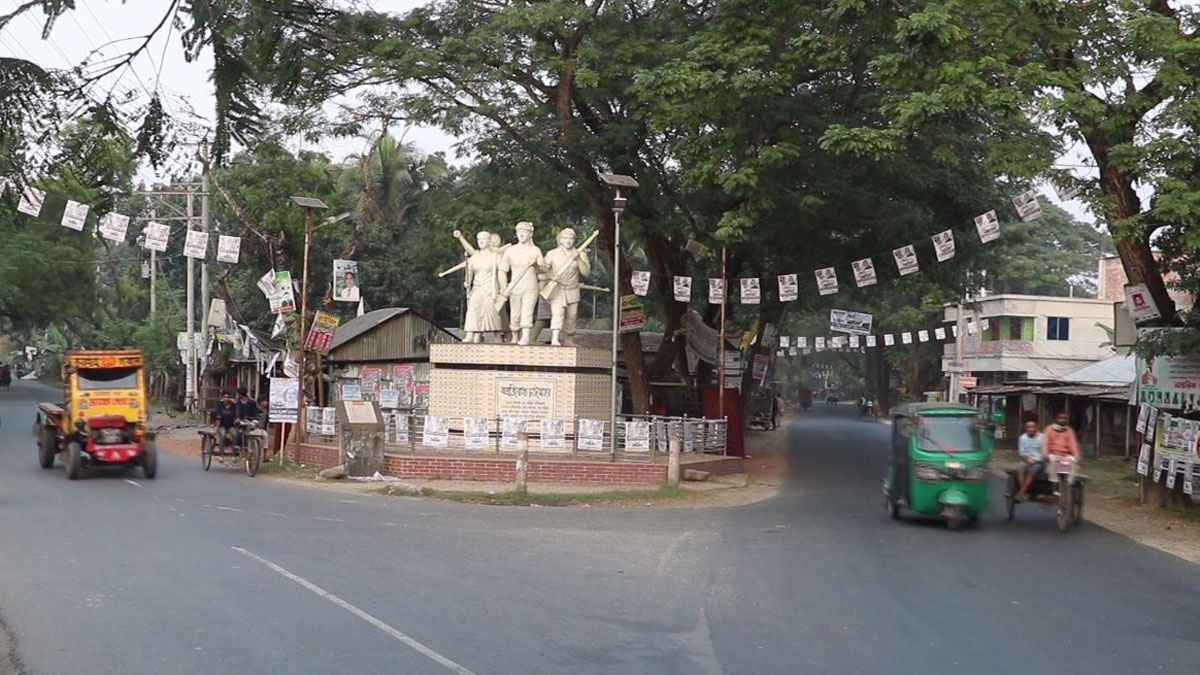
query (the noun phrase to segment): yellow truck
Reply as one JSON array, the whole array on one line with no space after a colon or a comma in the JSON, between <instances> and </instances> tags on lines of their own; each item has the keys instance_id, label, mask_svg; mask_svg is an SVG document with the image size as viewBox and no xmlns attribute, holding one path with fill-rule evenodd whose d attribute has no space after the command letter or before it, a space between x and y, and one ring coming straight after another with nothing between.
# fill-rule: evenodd
<instances>
[{"instance_id":1,"label":"yellow truck","mask_svg":"<svg viewBox=\"0 0 1200 675\"><path fill-rule=\"evenodd\" d=\"M61 405L52 403L39 403L33 432L40 466L45 469L53 467L56 456L61 455L68 479L77 480L88 466L140 466L146 479L153 479L157 471L157 452L154 434L149 428L143 353L139 350L68 351L63 368L65 402Z\"/></svg>"}]
</instances>

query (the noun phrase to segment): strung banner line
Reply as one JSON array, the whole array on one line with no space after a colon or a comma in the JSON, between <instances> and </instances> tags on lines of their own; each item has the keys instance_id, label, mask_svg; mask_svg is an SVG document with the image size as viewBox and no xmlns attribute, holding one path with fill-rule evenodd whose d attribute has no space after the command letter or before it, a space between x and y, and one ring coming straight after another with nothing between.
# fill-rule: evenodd
<instances>
[{"instance_id":1,"label":"strung banner line","mask_svg":"<svg viewBox=\"0 0 1200 675\"><path fill-rule=\"evenodd\" d=\"M897 333L873 334L824 337L826 336L779 336L779 347L786 349L791 348L806 351L811 343L817 351L849 347L850 349L875 348L880 346L891 347L896 345L898 335L901 345L931 342L945 342L952 334L957 337L957 325L952 325L950 333L943 327L935 327L932 333L927 329L919 329L915 331L904 331ZM990 327L990 320L981 318L978 322L966 320L967 332L972 335L980 331L987 331Z\"/></svg>"}]
</instances>

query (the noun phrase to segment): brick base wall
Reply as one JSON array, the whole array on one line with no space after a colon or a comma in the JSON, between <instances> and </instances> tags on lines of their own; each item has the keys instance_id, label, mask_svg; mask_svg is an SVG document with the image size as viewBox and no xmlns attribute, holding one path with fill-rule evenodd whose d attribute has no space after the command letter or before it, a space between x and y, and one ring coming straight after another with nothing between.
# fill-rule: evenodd
<instances>
[{"instance_id":1,"label":"brick base wall","mask_svg":"<svg viewBox=\"0 0 1200 675\"><path fill-rule=\"evenodd\" d=\"M323 469L338 465L340 461L340 449L335 447L301 444L297 446L289 446L287 453L288 460L294 462Z\"/></svg>"},{"instance_id":2,"label":"brick base wall","mask_svg":"<svg viewBox=\"0 0 1200 675\"><path fill-rule=\"evenodd\" d=\"M657 486L666 480L666 467L662 464L637 464L558 460L551 461L531 459L527 475L529 482L546 482L611 485ZM467 480L501 482L515 481L515 458L509 459L436 456L416 456L387 454L385 458L388 474L404 479Z\"/></svg>"}]
</instances>

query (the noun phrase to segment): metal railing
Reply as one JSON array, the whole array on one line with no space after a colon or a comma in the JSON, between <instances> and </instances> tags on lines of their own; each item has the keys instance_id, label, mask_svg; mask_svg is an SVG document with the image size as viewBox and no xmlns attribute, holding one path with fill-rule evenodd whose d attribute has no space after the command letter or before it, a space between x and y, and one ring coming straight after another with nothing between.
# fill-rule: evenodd
<instances>
[{"instance_id":1,"label":"metal railing","mask_svg":"<svg viewBox=\"0 0 1200 675\"><path fill-rule=\"evenodd\" d=\"M429 417L422 411L384 410L385 434L385 450L389 452L412 452L519 453L526 442L529 452L597 457L610 454L611 429L608 420L557 420L558 425L543 425L543 421L500 418ZM616 436L618 452L625 458L647 458L668 453L671 438L679 440L684 453L727 454L728 419L640 415L623 415L618 417ZM323 429L316 425L309 426L309 443L336 446L341 424L335 419ZM426 429L426 419L438 420L438 427ZM478 420L468 429L467 419Z\"/></svg>"}]
</instances>

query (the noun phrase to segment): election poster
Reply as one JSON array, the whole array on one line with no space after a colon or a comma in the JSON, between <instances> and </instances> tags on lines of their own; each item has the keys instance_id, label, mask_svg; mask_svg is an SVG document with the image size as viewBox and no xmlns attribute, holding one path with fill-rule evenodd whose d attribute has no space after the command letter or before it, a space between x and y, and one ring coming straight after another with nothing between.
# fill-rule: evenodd
<instances>
[{"instance_id":1,"label":"election poster","mask_svg":"<svg viewBox=\"0 0 1200 675\"><path fill-rule=\"evenodd\" d=\"M107 213L100 219L99 226L99 232L102 237L108 240L116 242L124 242L127 235L128 225L130 221L130 217L117 213Z\"/></svg>"},{"instance_id":2,"label":"election poster","mask_svg":"<svg viewBox=\"0 0 1200 675\"><path fill-rule=\"evenodd\" d=\"M341 302L356 302L360 301L359 274L358 261L335 259L333 263L333 300Z\"/></svg>"},{"instance_id":3,"label":"election poster","mask_svg":"<svg viewBox=\"0 0 1200 675\"><path fill-rule=\"evenodd\" d=\"M465 417L463 420L464 428L463 432L464 436L464 448L468 450L481 450L487 448L489 444L489 432L487 419L480 417Z\"/></svg>"},{"instance_id":4,"label":"election poster","mask_svg":"<svg viewBox=\"0 0 1200 675\"><path fill-rule=\"evenodd\" d=\"M71 200L67 200L61 222L62 226L77 231L82 231L85 225L89 210L89 205Z\"/></svg>"},{"instance_id":5,"label":"election poster","mask_svg":"<svg viewBox=\"0 0 1200 675\"><path fill-rule=\"evenodd\" d=\"M207 257L208 233L198 230L188 230L186 235L183 253L187 257L197 259L203 259Z\"/></svg>"},{"instance_id":6,"label":"election poster","mask_svg":"<svg viewBox=\"0 0 1200 675\"><path fill-rule=\"evenodd\" d=\"M230 264L235 264L239 261L240 255L240 246L241 238L233 236L220 235L218 239L218 244L217 261Z\"/></svg>"},{"instance_id":7,"label":"election poster","mask_svg":"<svg viewBox=\"0 0 1200 675\"><path fill-rule=\"evenodd\" d=\"M741 290L740 297L741 304L759 304L761 301L761 294L760 279L756 277L754 278L744 278L740 279L740 286Z\"/></svg>"},{"instance_id":8,"label":"election poster","mask_svg":"<svg viewBox=\"0 0 1200 675\"><path fill-rule=\"evenodd\" d=\"M718 278L709 278L709 304L722 304L725 300L725 280Z\"/></svg>"},{"instance_id":9,"label":"election poster","mask_svg":"<svg viewBox=\"0 0 1200 675\"><path fill-rule=\"evenodd\" d=\"M838 282L835 267L828 267L815 270L814 272L819 293L822 296L834 294L838 293Z\"/></svg>"},{"instance_id":10,"label":"election poster","mask_svg":"<svg viewBox=\"0 0 1200 675\"><path fill-rule=\"evenodd\" d=\"M988 243L997 239L1000 237L1000 224L995 210L991 210L974 218L977 232L982 243Z\"/></svg>"},{"instance_id":11,"label":"election poster","mask_svg":"<svg viewBox=\"0 0 1200 675\"><path fill-rule=\"evenodd\" d=\"M914 273L919 272L919 264L915 249L912 245L907 245L893 250L894 257L898 268L899 274L903 276Z\"/></svg>"},{"instance_id":12,"label":"election poster","mask_svg":"<svg viewBox=\"0 0 1200 675\"><path fill-rule=\"evenodd\" d=\"M566 449L566 444L565 421L560 419L541 420L540 438L541 444L541 448L545 450L561 450Z\"/></svg>"},{"instance_id":13,"label":"election poster","mask_svg":"<svg viewBox=\"0 0 1200 675\"><path fill-rule=\"evenodd\" d=\"M692 278L687 276L675 276L673 279L673 296L676 301L681 302L690 302L691 298L691 294Z\"/></svg>"},{"instance_id":14,"label":"election poster","mask_svg":"<svg viewBox=\"0 0 1200 675\"><path fill-rule=\"evenodd\" d=\"M167 225L151 221L146 226L143 231L143 248L149 250L161 253L167 250L169 234L169 228Z\"/></svg>"},{"instance_id":15,"label":"election poster","mask_svg":"<svg viewBox=\"0 0 1200 675\"><path fill-rule=\"evenodd\" d=\"M269 388L269 405L268 409L269 421L273 423L296 423L298 418L299 386L299 380L294 378L271 378Z\"/></svg>"},{"instance_id":16,"label":"election poster","mask_svg":"<svg viewBox=\"0 0 1200 675\"><path fill-rule=\"evenodd\" d=\"M322 354L328 354L332 344L339 321L338 317L318 310L314 316L304 347L308 351L312 351Z\"/></svg>"},{"instance_id":17,"label":"election poster","mask_svg":"<svg viewBox=\"0 0 1200 675\"><path fill-rule=\"evenodd\" d=\"M580 450L604 450L604 432L605 422L600 420L581 418L578 423L577 445Z\"/></svg>"},{"instance_id":18,"label":"election poster","mask_svg":"<svg viewBox=\"0 0 1200 675\"><path fill-rule=\"evenodd\" d=\"M1018 195L1012 200L1015 208L1019 216L1023 222L1029 222L1038 218L1041 216L1041 209L1037 192L1031 189Z\"/></svg>"},{"instance_id":19,"label":"election poster","mask_svg":"<svg viewBox=\"0 0 1200 675\"><path fill-rule=\"evenodd\" d=\"M779 295L780 301L785 302L797 301L798 297L798 278L796 274L778 275Z\"/></svg>"},{"instance_id":20,"label":"election poster","mask_svg":"<svg viewBox=\"0 0 1200 675\"><path fill-rule=\"evenodd\" d=\"M39 216L45 200L46 192L33 187L27 186L23 191L17 207L18 212L35 217Z\"/></svg>"},{"instance_id":21,"label":"election poster","mask_svg":"<svg viewBox=\"0 0 1200 675\"><path fill-rule=\"evenodd\" d=\"M955 256L955 243L952 229L948 229L944 231L933 235L932 240L934 245L936 256L938 262L946 262Z\"/></svg>"},{"instance_id":22,"label":"election poster","mask_svg":"<svg viewBox=\"0 0 1200 675\"><path fill-rule=\"evenodd\" d=\"M651 273L647 271L634 271L631 276L631 284L635 295L645 297L648 293Z\"/></svg>"},{"instance_id":23,"label":"election poster","mask_svg":"<svg viewBox=\"0 0 1200 675\"><path fill-rule=\"evenodd\" d=\"M870 286L877 283L877 274L873 262L871 258L865 258L860 260L856 260L852 262L852 267L857 287L861 288Z\"/></svg>"}]
</instances>

